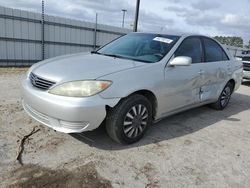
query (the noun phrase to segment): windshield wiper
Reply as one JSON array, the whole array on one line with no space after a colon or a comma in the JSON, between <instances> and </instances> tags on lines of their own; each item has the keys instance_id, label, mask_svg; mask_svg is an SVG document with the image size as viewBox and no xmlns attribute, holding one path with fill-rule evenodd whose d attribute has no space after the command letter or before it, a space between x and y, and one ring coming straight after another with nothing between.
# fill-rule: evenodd
<instances>
[{"instance_id":1,"label":"windshield wiper","mask_svg":"<svg viewBox=\"0 0 250 188\"><path fill-rule=\"evenodd\" d=\"M137 61L147 63L154 63L152 61L139 59L135 58L127 58L135 61Z\"/></svg>"},{"instance_id":2,"label":"windshield wiper","mask_svg":"<svg viewBox=\"0 0 250 188\"><path fill-rule=\"evenodd\" d=\"M140 59L134 58L132 57L122 56L114 54L101 54L104 55L117 58L125 59L137 61L147 63L153 63L151 61Z\"/></svg>"},{"instance_id":3,"label":"windshield wiper","mask_svg":"<svg viewBox=\"0 0 250 188\"><path fill-rule=\"evenodd\" d=\"M102 54L100 52L96 51L91 51L91 54Z\"/></svg>"},{"instance_id":4,"label":"windshield wiper","mask_svg":"<svg viewBox=\"0 0 250 188\"><path fill-rule=\"evenodd\" d=\"M122 58L122 56L117 55L113 54L109 54L101 53L97 51L91 51L91 54L98 54L112 57L118 58Z\"/></svg>"},{"instance_id":5,"label":"windshield wiper","mask_svg":"<svg viewBox=\"0 0 250 188\"><path fill-rule=\"evenodd\" d=\"M102 53L102 55L108 56L116 58L123 58L125 57L113 54L106 54Z\"/></svg>"},{"instance_id":6,"label":"windshield wiper","mask_svg":"<svg viewBox=\"0 0 250 188\"><path fill-rule=\"evenodd\" d=\"M125 59L137 61L142 62L149 63L153 63L151 61L139 59L130 57L122 56L114 54L108 54L102 53L95 51L91 51L92 54L98 54L111 57Z\"/></svg>"}]
</instances>

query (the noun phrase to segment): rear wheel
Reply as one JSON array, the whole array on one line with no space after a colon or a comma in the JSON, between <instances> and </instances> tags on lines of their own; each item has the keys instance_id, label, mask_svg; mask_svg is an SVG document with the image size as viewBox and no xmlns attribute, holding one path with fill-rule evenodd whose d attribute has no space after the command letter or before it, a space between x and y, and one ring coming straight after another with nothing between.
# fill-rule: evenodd
<instances>
[{"instance_id":1,"label":"rear wheel","mask_svg":"<svg viewBox=\"0 0 250 188\"><path fill-rule=\"evenodd\" d=\"M230 100L232 92L233 92L233 84L229 82L228 82L226 86L224 88L220 96L217 101L218 102L216 102L212 104L211 105L212 108L219 110L223 110L228 104Z\"/></svg>"},{"instance_id":2,"label":"rear wheel","mask_svg":"<svg viewBox=\"0 0 250 188\"><path fill-rule=\"evenodd\" d=\"M148 127L152 122L152 106L148 99L141 95L134 95L120 101L118 105L111 109L108 114L106 120L106 128L107 132L112 139L120 143L125 144L130 144L136 142L142 138Z\"/></svg>"}]
</instances>

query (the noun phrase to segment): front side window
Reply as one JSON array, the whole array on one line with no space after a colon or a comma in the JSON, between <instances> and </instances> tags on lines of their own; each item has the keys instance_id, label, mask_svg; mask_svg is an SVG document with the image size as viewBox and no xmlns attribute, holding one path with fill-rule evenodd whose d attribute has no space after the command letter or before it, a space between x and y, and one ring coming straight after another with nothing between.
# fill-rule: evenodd
<instances>
[{"instance_id":1,"label":"front side window","mask_svg":"<svg viewBox=\"0 0 250 188\"><path fill-rule=\"evenodd\" d=\"M175 53L175 57L181 56L185 56L193 58L192 59L192 63L201 63L202 61L202 45L201 40L197 37L189 37L182 42L180 46Z\"/></svg>"},{"instance_id":2,"label":"front side window","mask_svg":"<svg viewBox=\"0 0 250 188\"><path fill-rule=\"evenodd\" d=\"M222 48L218 43L211 39L207 38L203 38L205 50L205 61L208 62L209 62L226 61L230 59L228 57Z\"/></svg>"},{"instance_id":3,"label":"front side window","mask_svg":"<svg viewBox=\"0 0 250 188\"><path fill-rule=\"evenodd\" d=\"M150 63L152 63L160 61L171 49L177 41L179 38L179 36L167 35L148 34L144 33L133 33L126 35L106 45L97 51L98 54L112 56L119 58L129 59L139 61Z\"/></svg>"}]
</instances>

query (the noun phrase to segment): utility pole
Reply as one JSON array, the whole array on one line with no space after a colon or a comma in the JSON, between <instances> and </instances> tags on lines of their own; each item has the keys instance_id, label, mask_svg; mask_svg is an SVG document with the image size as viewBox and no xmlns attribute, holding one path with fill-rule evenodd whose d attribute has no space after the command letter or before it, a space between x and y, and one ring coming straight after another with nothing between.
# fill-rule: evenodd
<instances>
[{"instance_id":1,"label":"utility pole","mask_svg":"<svg viewBox=\"0 0 250 188\"><path fill-rule=\"evenodd\" d=\"M122 28L124 28L125 13L128 11L125 9L120 10L123 12L123 19L122 24Z\"/></svg>"},{"instance_id":2,"label":"utility pole","mask_svg":"<svg viewBox=\"0 0 250 188\"><path fill-rule=\"evenodd\" d=\"M42 32L41 30L42 36L42 42L41 40L42 44L42 60L46 59L45 58L45 41L44 43L45 38L44 29L45 31L44 27L44 23L45 25L44 20L45 22L44 17L44 0L42 0L42 18L41 22L42 28L41 26Z\"/></svg>"},{"instance_id":3,"label":"utility pole","mask_svg":"<svg viewBox=\"0 0 250 188\"><path fill-rule=\"evenodd\" d=\"M136 32L137 32L138 21L139 13L140 0L137 0L136 6L135 19L134 23L134 27L133 31Z\"/></svg>"}]
</instances>

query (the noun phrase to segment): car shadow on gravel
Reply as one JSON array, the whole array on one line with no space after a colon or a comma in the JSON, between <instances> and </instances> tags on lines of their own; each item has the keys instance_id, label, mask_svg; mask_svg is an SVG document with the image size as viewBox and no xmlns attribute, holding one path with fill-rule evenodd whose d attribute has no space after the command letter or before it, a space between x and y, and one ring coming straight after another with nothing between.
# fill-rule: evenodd
<instances>
[{"instance_id":1,"label":"car shadow on gravel","mask_svg":"<svg viewBox=\"0 0 250 188\"><path fill-rule=\"evenodd\" d=\"M250 103L250 96L237 93L234 93L232 98L227 108L222 111L218 111L205 106L189 110L166 118L152 125L142 139L138 142L134 144L130 145L122 145L115 142L109 138L103 125L97 129L93 131L76 134L69 134L78 140L90 146L105 150L120 150L148 145L154 143L156 144L162 141L171 139L193 133L199 130L212 125L218 122L223 120L231 122L236 122L241 120L239 119L230 117L241 112L249 109Z\"/></svg>"}]
</instances>

